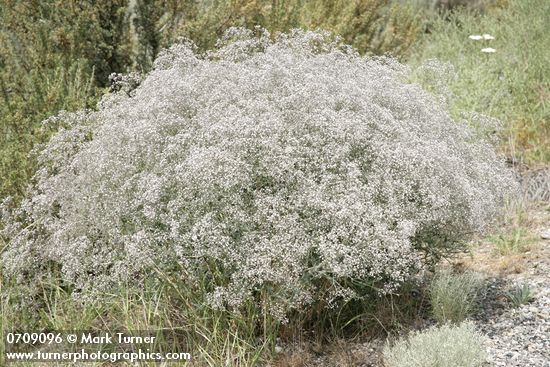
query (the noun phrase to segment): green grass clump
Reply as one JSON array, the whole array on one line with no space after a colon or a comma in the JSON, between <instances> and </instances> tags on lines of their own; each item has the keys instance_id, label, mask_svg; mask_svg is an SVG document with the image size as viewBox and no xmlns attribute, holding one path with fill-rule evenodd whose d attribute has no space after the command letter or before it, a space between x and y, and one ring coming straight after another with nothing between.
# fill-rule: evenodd
<instances>
[{"instance_id":1,"label":"green grass clump","mask_svg":"<svg viewBox=\"0 0 550 367\"><path fill-rule=\"evenodd\" d=\"M481 289L483 282L479 274L472 272L466 272L459 274L455 274L448 270L437 272L429 287L430 302L432 307L432 315L438 322L443 323L449 322L456 323L461 322L471 315L475 308L478 294Z\"/></svg>"},{"instance_id":2,"label":"green grass clump","mask_svg":"<svg viewBox=\"0 0 550 367\"><path fill-rule=\"evenodd\" d=\"M526 251L529 247L533 240L529 233L527 229L521 227L512 229L510 232L507 232L492 236L489 240L494 244L497 251L500 255L507 255Z\"/></svg>"},{"instance_id":3,"label":"green grass clump","mask_svg":"<svg viewBox=\"0 0 550 367\"><path fill-rule=\"evenodd\" d=\"M468 322L457 326L445 325L438 328L432 328L422 332L413 333L408 339L401 339L392 345L388 344L384 350L384 359L386 367L475 367L482 366L486 358L483 345L484 337L475 328L474 323Z\"/></svg>"},{"instance_id":4,"label":"green grass clump","mask_svg":"<svg viewBox=\"0 0 550 367\"><path fill-rule=\"evenodd\" d=\"M34 310L17 309L21 290L20 286L10 283L2 283L0 322L0 332L21 331L47 331L66 332L70 330L114 334L118 332L148 332L155 337L155 344L150 346L155 352L164 353L186 352L191 354L194 365L202 367L237 366L248 367L260 365L272 356L278 329L273 319L260 313L255 305L249 303L236 312L214 309L207 305L200 289L204 284L190 285L159 271L156 279L144 283L141 289L130 288L125 283L99 301L75 298L68 286L55 275L38 282L44 296ZM0 347L0 366L3 362L3 343ZM140 362L142 366L158 366L154 363ZM103 362L89 365L104 366ZM13 365L27 366L24 362ZM133 365L128 362L120 365ZM64 366L73 364L60 363Z\"/></svg>"},{"instance_id":5,"label":"green grass clump","mask_svg":"<svg viewBox=\"0 0 550 367\"><path fill-rule=\"evenodd\" d=\"M472 111L482 113L499 119L505 123L505 137L503 141L503 148L512 158L531 164L550 161L550 112L549 107L550 91L550 63L548 63L548 48L550 37L547 26L550 22L550 2L543 0L520 0L510 2L481 15L477 15L462 11L453 12L445 17L435 17L430 22L430 32L415 49L411 63L419 63L434 58L453 64L458 77L450 82L449 86L454 96L453 104L455 115L462 111ZM493 40L472 40L468 36L488 34L496 38ZM482 48L492 48L497 51L493 53L481 52Z\"/></svg>"},{"instance_id":6,"label":"green grass clump","mask_svg":"<svg viewBox=\"0 0 550 367\"><path fill-rule=\"evenodd\" d=\"M520 307L520 306L531 302L534 298L533 291L527 283L522 285L518 285L512 288L506 292L506 296L509 301L513 307Z\"/></svg>"}]
</instances>

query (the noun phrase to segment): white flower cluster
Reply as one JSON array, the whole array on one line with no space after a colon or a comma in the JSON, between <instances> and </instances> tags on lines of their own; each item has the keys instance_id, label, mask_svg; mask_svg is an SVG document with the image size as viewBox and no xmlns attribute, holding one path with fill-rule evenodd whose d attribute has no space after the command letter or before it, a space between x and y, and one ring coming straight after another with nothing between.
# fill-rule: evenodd
<instances>
[{"instance_id":1,"label":"white flower cluster","mask_svg":"<svg viewBox=\"0 0 550 367\"><path fill-rule=\"evenodd\" d=\"M489 34L484 34L482 35L471 35L470 34L469 39L476 41L484 40L485 41L490 41L495 40L495 37ZM495 53L496 51L496 49L488 47L481 49L481 52L486 53Z\"/></svg>"},{"instance_id":2,"label":"white flower cluster","mask_svg":"<svg viewBox=\"0 0 550 367\"><path fill-rule=\"evenodd\" d=\"M410 276L426 254L434 256L449 243L484 229L511 187L512 177L492 147L464 124L453 121L440 103L418 85L408 82L411 71L391 58L364 58L325 33L294 31L272 40L265 34L233 29L214 52L197 56L191 44L177 44L159 55L154 69L131 93L117 92L103 98L98 111L59 115L65 126L42 151L34 191L12 217L5 219L4 235L11 239L1 258L3 273L29 283L53 264L60 268L65 279L79 292L94 294L120 281L138 285L154 265L164 271L184 269L181 276L192 284L206 284L209 302L220 307L237 307L262 292L270 294L272 311L281 317L290 309L318 300L323 286L323 297L353 297L349 284L362 279L388 290Z\"/></svg>"}]
</instances>

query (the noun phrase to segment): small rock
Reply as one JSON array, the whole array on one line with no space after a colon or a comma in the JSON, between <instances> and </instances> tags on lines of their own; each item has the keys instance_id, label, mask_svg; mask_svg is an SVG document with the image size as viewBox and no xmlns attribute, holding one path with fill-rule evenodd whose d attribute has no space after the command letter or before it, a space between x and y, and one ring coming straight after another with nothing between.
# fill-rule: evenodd
<instances>
[{"instance_id":1,"label":"small rock","mask_svg":"<svg viewBox=\"0 0 550 367\"><path fill-rule=\"evenodd\" d=\"M548 229L544 231L541 234L541 238L546 240L550 240L550 229Z\"/></svg>"}]
</instances>

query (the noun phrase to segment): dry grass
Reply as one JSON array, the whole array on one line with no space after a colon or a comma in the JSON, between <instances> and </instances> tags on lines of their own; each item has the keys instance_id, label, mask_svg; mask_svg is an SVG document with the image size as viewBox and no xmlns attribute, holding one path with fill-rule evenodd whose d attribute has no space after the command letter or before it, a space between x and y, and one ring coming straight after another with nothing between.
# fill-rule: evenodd
<instances>
[{"instance_id":1,"label":"dry grass","mask_svg":"<svg viewBox=\"0 0 550 367\"><path fill-rule=\"evenodd\" d=\"M511 274L519 274L529 269L530 262L543 258L547 256L547 246L539 235L544 229L548 229L548 223L550 223L550 207L546 205L526 206L508 210L498 228L499 234L480 239L470 247L470 253L459 256L452 263L455 268L464 269L470 269L496 276L505 276Z\"/></svg>"}]
</instances>

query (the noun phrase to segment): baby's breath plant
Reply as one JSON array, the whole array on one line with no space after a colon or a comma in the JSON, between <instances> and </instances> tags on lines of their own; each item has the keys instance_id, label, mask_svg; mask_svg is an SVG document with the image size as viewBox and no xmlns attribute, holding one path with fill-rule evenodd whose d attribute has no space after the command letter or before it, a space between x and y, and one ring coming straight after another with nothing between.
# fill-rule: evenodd
<instances>
[{"instance_id":1,"label":"baby's breath plant","mask_svg":"<svg viewBox=\"0 0 550 367\"><path fill-rule=\"evenodd\" d=\"M210 305L223 309L236 309L252 300L281 320L289 311L320 300L330 306L334 300L361 296L352 287L358 281L383 291L391 291L422 265L422 260L437 258L460 248L461 241L486 228L511 186L512 178L494 148L466 124L452 120L441 101L411 82L411 70L389 57L366 58L328 34L295 30L272 39L264 30L229 29L214 51L199 55L191 43L179 43L159 55L150 74L141 81L123 83L100 102L98 110L61 114L47 121L64 126L41 151L33 192L17 210L6 217L3 235L9 240L2 255L2 274L29 285L55 267L76 294L93 297L121 282L138 286L153 268L177 274L189 285L201 288Z\"/></svg>"}]
</instances>

